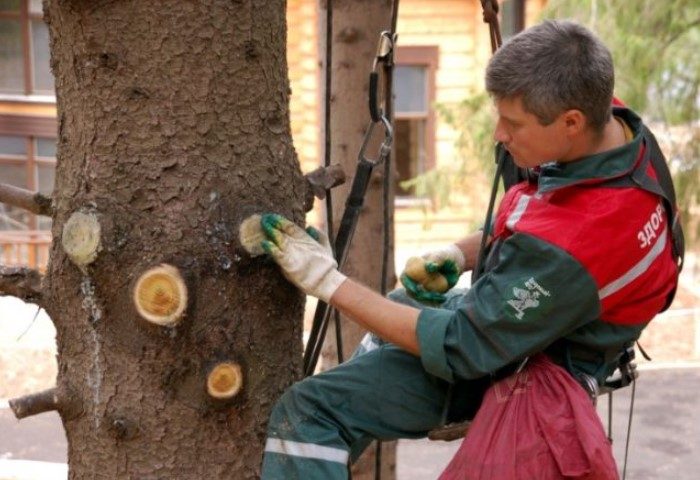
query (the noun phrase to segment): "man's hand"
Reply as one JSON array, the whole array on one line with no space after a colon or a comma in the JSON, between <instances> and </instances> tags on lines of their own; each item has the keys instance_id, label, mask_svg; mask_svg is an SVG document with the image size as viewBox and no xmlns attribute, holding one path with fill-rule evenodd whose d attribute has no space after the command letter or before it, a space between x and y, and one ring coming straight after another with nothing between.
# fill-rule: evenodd
<instances>
[{"instance_id":1,"label":"man's hand","mask_svg":"<svg viewBox=\"0 0 700 480\"><path fill-rule=\"evenodd\" d=\"M306 231L287 219L277 214L266 214L261 217L261 225L267 239L262 242L262 247L275 261L280 267L285 277L308 295L314 296L328 303L333 294L341 284L345 281L346 277L337 270L337 263L332 254L328 238L314 227L309 227Z\"/></svg>"},{"instance_id":2,"label":"man's hand","mask_svg":"<svg viewBox=\"0 0 700 480\"><path fill-rule=\"evenodd\" d=\"M408 259L406 266L400 277L402 283L408 292L418 300L438 303L442 303L445 299L444 293L456 284L465 267L466 261L463 253L457 245L452 244L441 249L429 252L419 257L412 257Z\"/></svg>"}]
</instances>

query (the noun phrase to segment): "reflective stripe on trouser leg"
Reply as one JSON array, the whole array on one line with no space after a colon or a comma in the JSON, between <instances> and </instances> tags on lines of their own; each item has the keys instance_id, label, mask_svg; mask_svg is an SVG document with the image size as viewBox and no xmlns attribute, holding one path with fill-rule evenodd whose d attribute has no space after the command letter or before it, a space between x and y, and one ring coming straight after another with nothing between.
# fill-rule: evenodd
<instances>
[{"instance_id":1,"label":"reflective stripe on trouser leg","mask_svg":"<svg viewBox=\"0 0 700 480\"><path fill-rule=\"evenodd\" d=\"M299 382L286 391L274 407L268 427L268 437L262 472L262 479L342 480L347 478L346 458L355 459L372 439L420 438L439 423L445 397L446 383L425 372L418 358L392 345L385 345L353 358L340 366Z\"/></svg>"},{"instance_id":2,"label":"reflective stripe on trouser leg","mask_svg":"<svg viewBox=\"0 0 700 480\"><path fill-rule=\"evenodd\" d=\"M273 438L268 438L265 447L262 476L263 479L297 480L306 479L342 479L347 478L347 465L349 454L347 450L320 445Z\"/></svg>"}]
</instances>

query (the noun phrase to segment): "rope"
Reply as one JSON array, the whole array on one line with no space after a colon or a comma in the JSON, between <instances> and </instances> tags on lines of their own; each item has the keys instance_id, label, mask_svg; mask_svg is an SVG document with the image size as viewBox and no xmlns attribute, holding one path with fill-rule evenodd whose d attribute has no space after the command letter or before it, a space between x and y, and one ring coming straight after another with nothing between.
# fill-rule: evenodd
<instances>
[{"instance_id":1,"label":"rope","mask_svg":"<svg viewBox=\"0 0 700 480\"><path fill-rule=\"evenodd\" d=\"M626 476L627 469L628 455L631 435L631 431L633 416L635 395L636 389L636 379L632 381L632 388L630 404L630 410L627 429L626 441L624 459L622 480L625 480Z\"/></svg>"},{"instance_id":2,"label":"rope","mask_svg":"<svg viewBox=\"0 0 700 480\"><path fill-rule=\"evenodd\" d=\"M499 9L498 0L481 0L483 15L483 21L489 24L490 30L490 36L492 51L493 54L502 44L502 39L500 31L498 16Z\"/></svg>"},{"instance_id":3,"label":"rope","mask_svg":"<svg viewBox=\"0 0 700 480\"><path fill-rule=\"evenodd\" d=\"M613 398L613 391L609 392L608 403L608 439L611 444L613 443L612 430L612 420Z\"/></svg>"}]
</instances>

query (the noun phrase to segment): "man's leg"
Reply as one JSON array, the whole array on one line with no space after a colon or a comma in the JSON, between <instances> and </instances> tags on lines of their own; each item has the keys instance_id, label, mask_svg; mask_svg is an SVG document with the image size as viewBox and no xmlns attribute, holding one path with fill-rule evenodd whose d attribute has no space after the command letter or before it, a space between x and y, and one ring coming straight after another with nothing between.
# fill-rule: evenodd
<instances>
[{"instance_id":1,"label":"man's leg","mask_svg":"<svg viewBox=\"0 0 700 480\"><path fill-rule=\"evenodd\" d=\"M271 415L261 477L266 480L319 479L327 480L347 478L347 465L350 457L356 458L372 439L421 438L440 422L447 388L447 383L425 372L418 358L390 344L386 344L356 357L333 369L306 379L292 386L278 401Z\"/></svg>"}]
</instances>

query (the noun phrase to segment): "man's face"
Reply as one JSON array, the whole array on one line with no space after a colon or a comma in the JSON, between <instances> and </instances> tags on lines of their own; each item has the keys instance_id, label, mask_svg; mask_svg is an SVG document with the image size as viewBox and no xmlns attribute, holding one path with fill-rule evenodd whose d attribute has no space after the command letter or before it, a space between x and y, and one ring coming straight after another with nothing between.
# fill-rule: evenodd
<instances>
[{"instance_id":1,"label":"man's face","mask_svg":"<svg viewBox=\"0 0 700 480\"><path fill-rule=\"evenodd\" d=\"M520 97L509 97L495 100L495 105L498 117L494 135L495 140L503 143L519 167L530 168L553 161L562 159L571 147L567 134L564 121L561 116L548 126L541 125L535 115L525 111Z\"/></svg>"}]
</instances>

